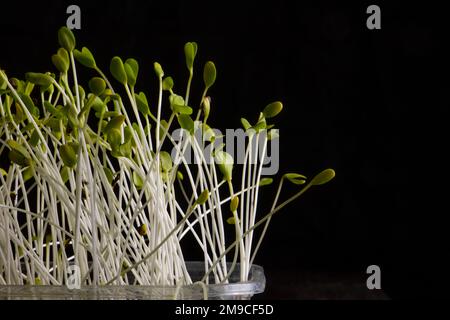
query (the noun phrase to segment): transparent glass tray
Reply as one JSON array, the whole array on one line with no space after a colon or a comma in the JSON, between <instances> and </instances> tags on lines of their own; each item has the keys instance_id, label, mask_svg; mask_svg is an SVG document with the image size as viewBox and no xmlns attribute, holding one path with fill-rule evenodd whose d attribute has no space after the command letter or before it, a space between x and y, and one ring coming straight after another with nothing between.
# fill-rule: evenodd
<instances>
[{"instance_id":1,"label":"transparent glass tray","mask_svg":"<svg viewBox=\"0 0 450 320\"><path fill-rule=\"evenodd\" d=\"M177 292L176 286L153 286L131 285L115 286L117 285L105 286L83 286L79 289L70 290L66 286L36 285L0 285L0 300L170 300L174 299L187 300L203 300L205 295L204 287L198 284L179 287ZM257 265L251 265L249 276L249 280L245 282L238 282L240 273L239 263L237 265L229 279L229 284L212 284L206 285L206 295L208 299L215 300L248 300L255 294L264 292L266 281L263 268ZM200 280L204 273L204 262L187 262L186 265L193 282Z\"/></svg>"}]
</instances>

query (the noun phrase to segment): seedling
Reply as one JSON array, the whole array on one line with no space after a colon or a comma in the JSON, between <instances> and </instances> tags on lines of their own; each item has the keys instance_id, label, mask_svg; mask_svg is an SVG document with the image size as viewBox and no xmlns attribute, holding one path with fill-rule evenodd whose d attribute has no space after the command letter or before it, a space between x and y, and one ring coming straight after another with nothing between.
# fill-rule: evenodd
<instances>
[{"instance_id":1,"label":"seedling","mask_svg":"<svg viewBox=\"0 0 450 320\"><path fill-rule=\"evenodd\" d=\"M248 280L250 267L261 244L272 216L313 186L324 184L334 177L334 170L326 169L311 180L295 172L281 176L270 212L263 214L258 211L259 188L272 184L275 178L262 176L263 160L257 156L265 153L269 139L276 139L276 133L269 124L283 109L282 102L273 102L266 106L253 124L243 118L241 122L247 134L244 163L241 170L237 170L232 156L219 147L206 149L211 153L204 156L205 146L214 144L215 136L208 118L214 107L207 95L218 73L213 62L206 62L203 69L204 88L200 101L195 105L190 97L191 82L194 78L198 45L194 42L187 43L184 48L188 77L185 92L178 92L182 86L175 86L175 78L166 75L162 66L156 61L152 66L159 85L158 96L148 98L144 92L135 92L140 70L151 70L148 66L141 68L136 60L113 57L109 66L110 79L99 67L92 52L85 47L78 51L74 34L64 26L58 31L59 48L51 58L56 69L44 73L30 72L22 79L11 78L0 69L0 153L8 162L0 171L0 285L62 285L67 282L67 268L74 263L81 269L82 285L188 285L194 283L187 269L183 238L191 234L203 254L204 274L202 285L207 285L212 274L215 283L227 283L236 264L240 262L240 281ZM286 180L301 188L296 194L279 204L280 193ZM84 86L79 83L77 72L80 68L90 68L97 74ZM176 142L171 134L172 130L180 127L184 129L185 139ZM188 147L192 149L195 162L191 164L184 154ZM264 224L262 235L255 242L254 229ZM201 142L194 138L196 130L201 130ZM232 237L227 236L226 228L234 229ZM164 120L162 109L170 115Z\"/></svg>"}]
</instances>

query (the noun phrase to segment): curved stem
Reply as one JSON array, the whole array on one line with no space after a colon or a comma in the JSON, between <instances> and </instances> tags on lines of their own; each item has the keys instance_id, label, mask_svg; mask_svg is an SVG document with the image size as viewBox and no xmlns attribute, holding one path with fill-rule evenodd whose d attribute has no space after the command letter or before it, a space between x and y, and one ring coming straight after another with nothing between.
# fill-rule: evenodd
<instances>
[{"instance_id":1,"label":"curved stem","mask_svg":"<svg viewBox=\"0 0 450 320\"><path fill-rule=\"evenodd\" d=\"M287 205L299 197L313 185L307 184L303 189L293 196L288 199L267 214L251 227L247 231L243 233L243 237L247 236L251 232L262 224L276 213L278 212ZM228 247L218 258L212 265L208 271L204 276L201 281L204 281L209 275L219 262L221 258L227 254L239 243L239 239L237 239L232 243Z\"/></svg>"}]
</instances>

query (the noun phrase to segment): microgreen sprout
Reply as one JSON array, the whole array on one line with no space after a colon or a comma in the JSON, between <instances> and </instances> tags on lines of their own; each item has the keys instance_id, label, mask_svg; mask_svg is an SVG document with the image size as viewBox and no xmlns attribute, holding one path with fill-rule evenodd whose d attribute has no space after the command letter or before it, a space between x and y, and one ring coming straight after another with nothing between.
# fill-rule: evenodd
<instances>
[{"instance_id":1,"label":"microgreen sprout","mask_svg":"<svg viewBox=\"0 0 450 320\"><path fill-rule=\"evenodd\" d=\"M334 171L329 168L310 180L300 173L286 173L280 179L270 212L260 215L258 208L259 188L272 184L277 178L262 176L263 159L257 156L265 153L269 139L277 138L270 123L284 109L281 102L270 103L262 110L254 125L242 117L241 122L247 134L243 170L237 170L233 157L219 146L210 149L210 155L203 154L205 145L214 145L216 136L208 120L215 107L207 93L216 81L216 67L212 61L205 62L203 70L204 89L199 104L191 104L190 93L198 47L195 42L187 42L184 49L188 77L185 92L176 92L175 79L166 75L158 62L153 62L153 70L159 83L158 95L148 99L144 92L135 92L140 69L138 62L132 58L113 57L108 67L114 82L102 71L88 48L76 49L76 40L72 31L63 26L58 33L59 49L50 58L56 69L48 72L28 72L23 80L10 77L0 69L0 152L5 159L0 176L0 285L64 285L67 281L66 269L74 263L81 269L82 285L191 285L193 281L187 269L183 238L190 234L204 255L204 285L213 279L217 283L227 283L236 265L240 263L240 281L248 281L251 266L273 215L313 186L323 185L334 177ZM279 204L280 196L285 180L300 188L296 194ZM78 82L77 69L88 68L96 73L84 87ZM176 140L171 132L178 127L184 129L186 139ZM189 162L184 152L193 149L194 163ZM260 237L255 242L254 229L264 226ZM199 127L202 132L200 143L194 136ZM148 65L143 70L152 70Z\"/></svg>"}]
</instances>

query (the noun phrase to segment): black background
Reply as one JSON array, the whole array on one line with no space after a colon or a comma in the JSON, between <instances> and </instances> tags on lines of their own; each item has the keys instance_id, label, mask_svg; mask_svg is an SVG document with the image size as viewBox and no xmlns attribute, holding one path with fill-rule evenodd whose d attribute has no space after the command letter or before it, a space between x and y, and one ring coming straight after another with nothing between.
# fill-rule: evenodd
<instances>
[{"instance_id":1,"label":"black background","mask_svg":"<svg viewBox=\"0 0 450 320\"><path fill-rule=\"evenodd\" d=\"M448 213L447 160L443 157L448 145L448 81L446 44L447 40L445 9L435 3L391 2L272 1L267 4L258 1L222 2L145 1L101 2L57 1L21 2L2 2L0 14L0 66L10 76L23 77L25 72L53 70L50 58L58 47L56 32L66 21L68 4L78 4L81 8L81 30L76 31L77 47L86 46L91 49L100 68L107 72L111 56L135 57L141 63L138 89L147 92L150 99L156 99L157 85L152 66L153 61L161 62L166 74L174 77L176 90L183 94L187 78L182 47L187 40L198 42L197 76L206 60L213 60L218 70L217 80L210 92L212 99L211 123L218 128L238 128L241 115L255 122L258 113L268 102L282 100L285 108L277 122L281 137L281 172L301 172L309 177L330 166L338 174L332 183L311 191L273 220L270 231L256 262L264 266L269 282L266 297L285 298L281 284L290 284L289 298L295 297L295 290L300 290L300 275L313 273L344 278L350 274L365 281L367 265L375 264L381 266L383 290L391 297L441 297L445 295L448 246L445 218ZM368 30L366 9L371 3L381 6L382 30ZM261 206L266 209L275 191L275 186L263 191ZM194 81L192 99L200 99L201 77ZM86 78L93 75L86 69L79 70ZM287 193L295 192L295 188L287 188Z\"/></svg>"}]
</instances>

